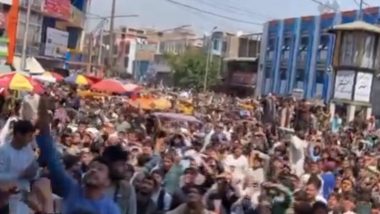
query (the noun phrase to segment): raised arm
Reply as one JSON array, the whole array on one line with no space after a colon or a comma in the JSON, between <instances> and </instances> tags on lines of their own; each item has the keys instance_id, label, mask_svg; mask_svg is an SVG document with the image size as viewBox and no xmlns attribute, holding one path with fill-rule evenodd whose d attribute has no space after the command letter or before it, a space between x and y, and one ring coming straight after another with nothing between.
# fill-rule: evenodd
<instances>
[{"instance_id":1,"label":"raised arm","mask_svg":"<svg viewBox=\"0 0 380 214\"><path fill-rule=\"evenodd\" d=\"M38 124L39 134L36 138L37 143L39 147L42 160L47 163L48 168L51 178L52 184L58 187L57 189L59 190L58 195L64 199L69 193L72 186L75 185L74 179L69 176L66 172L59 158L59 156L54 144L52 136L50 134L50 127L49 116L47 112L47 102L46 98L41 98L39 106L39 115L37 126Z\"/></svg>"}]
</instances>

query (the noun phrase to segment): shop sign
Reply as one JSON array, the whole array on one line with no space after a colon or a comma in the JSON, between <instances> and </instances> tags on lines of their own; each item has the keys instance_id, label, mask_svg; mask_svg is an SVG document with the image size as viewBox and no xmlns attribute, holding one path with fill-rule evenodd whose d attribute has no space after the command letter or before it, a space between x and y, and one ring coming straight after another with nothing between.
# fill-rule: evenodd
<instances>
[{"instance_id":1,"label":"shop sign","mask_svg":"<svg viewBox=\"0 0 380 214\"><path fill-rule=\"evenodd\" d=\"M348 70L344 71L338 71L336 75L335 85L334 94L334 98L337 99L346 99L351 100L352 96L353 89L355 76L355 72L351 70Z\"/></svg>"},{"instance_id":2,"label":"shop sign","mask_svg":"<svg viewBox=\"0 0 380 214\"><path fill-rule=\"evenodd\" d=\"M85 20L84 15L84 13L80 10L76 8L77 7L71 5L71 13L70 20L69 20L72 24L73 26L83 28Z\"/></svg>"},{"instance_id":3,"label":"shop sign","mask_svg":"<svg viewBox=\"0 0 380 214\"><path fill-rule=\"evenodd\" d=\"M371 73L362 72L358 72L355 86L354 100L356 101L365 102L370 102L371 91L372 85L373 74Z\"/></svg>"},{"instance_id":4,"label":"shop sign","mask_svg":"<svg viewBox=\"0 0 380 214\"><path fill-rule=\"evenodd\" d=\"M67 32L48 27L47 30L46 36L46 40L45 53L44 51L45 56L49 56L59 58L64 58L67 52L68 38L69 40L69 33Z\"/></svg>"},{"instance_id":5,"label":"shop sign","mask_svg":"<svg viewBox=\"0 0 380 214\"><path fill-rule=\"evenodd\" d=\"M71 1L69 0L45 0L43 7L43 12L50 15L51 16L67 20L70 18L71 14Z\"/></svg>"}]
</instances>

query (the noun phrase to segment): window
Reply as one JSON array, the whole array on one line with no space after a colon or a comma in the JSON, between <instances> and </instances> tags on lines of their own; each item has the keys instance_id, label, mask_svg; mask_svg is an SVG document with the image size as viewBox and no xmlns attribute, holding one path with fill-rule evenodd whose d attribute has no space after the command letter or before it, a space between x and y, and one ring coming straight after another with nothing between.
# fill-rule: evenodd
<instances>
[{"instance_id":1,"label":"window","mask_svg":"<svg viewBox=\"0 0 380 214\"><path fill-rule=\"evenodd\" d=\"M309 36L307 35L303 35L301 39L300 47L300 51L307 51L307 49L309 45Z\"/></svg>"},{"instance_id":2,"label":"window","mask_svg":"<svg viewBox=\"0 0 380 214\"><path fill-rule=\"evenodd\" d=\"M297 69L296 74L296 78L295 76L296 80L297 81L304 81L305 77L305 70L303 69Z\"/></svg>"},{"instance_id":3,"label":"window","mask_svg":"<svg viewBox=\"0 0 380 214\"><path fill-rule=\"evenodd\" d=\"M287 69L280 69L280 79L283 80L287 80Z\"/></svg>"},{"instance_id":4,"label":"window","mask_svg":"<svg viewBox=\"0 0 380 214\"><path fill-rule=\"evenodd\" d=\"M214 39L213 42L213 48L211 48L215 51L219 51L220 50L219 45L219 40L218 39Z\"/></svg>"},{"instance_id":5,"label":"window","mask_svg":"<svg viewBox=\"0 0 380 214\"><path fill-rule=\"evenodd\" d=\"M275 38L270 38L268 42L268 46L266 55L267 61L272 61L274 57L274 52L275 42Z\"/></svg>"},{"instance_id":6,"label":"window","mask_svg":"<svg viewBox=\"0 0 380 214\"><path fill-rule=\"evenodd\" d=\"M329 48L328 47L330 43L330 36L328 35L322 35L320 39L320 43L318 48L319 52L319 61L323 63L325 63L327 59L328 51Z\"/></svg>"},{"instance_id":7,"label":"window","mask_svg":"<svg viewBox=\"0 0 380 214\"><path fill-rule=\"evenodd\" d=\"M325 71L323 70L317 70L316 73L316 83L318 84L322 84L324 83Z\"/></svg>"},{"instance_id":8,"label":"window","mask_svg":"<svg viewBox=\"0 0 380 214\"><path fill-rule=\"evenodd\" d=\"M284 41L284 43L282 47L282 60L286 61L288 60L290 56L290 52L291 38L285 38Z\"/></svg>"},{"instance_id":9,"label":"window","mask_svg":"<svg viewBox=\"0 0 380 214\"><path fill-rule=\"evenodd\" d=\"M265 70L265 78L268 79L272 77L272 69L270 67L266 67Z\"/></svg>"},{"instance_id":10,"label":"window","mask_svg":"<svg viewBox=\"0 0 380 214\"><path fill-rule=\"evenodd\" d=\"M299 61L302 61L300 62L305 63L307 59L307 52L309 45L309 36L307 35L303 35L301 39L301 41L299 49Z\"/></svg>"}]
</instances>

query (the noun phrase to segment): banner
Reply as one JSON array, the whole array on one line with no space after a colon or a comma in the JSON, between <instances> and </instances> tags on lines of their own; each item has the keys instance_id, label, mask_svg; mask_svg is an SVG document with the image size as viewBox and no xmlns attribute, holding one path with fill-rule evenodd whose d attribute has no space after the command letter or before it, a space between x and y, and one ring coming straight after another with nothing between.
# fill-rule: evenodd
<instances>
[{"instance_id":1,"label":"banner","mask_svg":"<svg viewBox=\"0 0 380 214\"><path fill-rule=\"evenodd\" d=\"M66 20L70 19L71 13L71 1L69 0L45 0L45 2L43 6L43 12L49 14L52 16Z\"/></svg>"},{"instance_id":2,"label":"banner","mask_svg":"<svg viewBox=\"0 0 380 214\"><path fill-rule=\"evenodd\" d=\"M69 33L67 32L48 27L47 29L46 38L46 43L44 55L59 58L64 58L67 52L67 48L69 36Z\"/></svg>"},{"instance_id":3,"label":"banner","mask_svg":"<svg viewBox=\"0 0 380 214\"><path fill-rule=\"evenodd\" d=\"M254 86L256 83L256 73L252 72L244 72L236 71L232 73L231 84L235 85L248 86Z\"/></svg>"}]
</instances>

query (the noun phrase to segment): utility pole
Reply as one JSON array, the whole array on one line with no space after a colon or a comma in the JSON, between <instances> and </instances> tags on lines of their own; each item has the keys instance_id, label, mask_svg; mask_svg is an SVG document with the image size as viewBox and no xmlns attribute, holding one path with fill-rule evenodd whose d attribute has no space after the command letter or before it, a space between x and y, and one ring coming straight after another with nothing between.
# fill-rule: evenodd
<instances>
[{"instance_id":1,"label":"utility pole","mask_svg":"<svg viewBox=\"0 0 380 214\"><path fill-rule=\"evenodd\" d=\"M91 35L90 33L88 37L89 39L88 43L89 47L89 59L87 65L87 72L91 73L92 67L93 50L93 42L94 36L92 32Z\"/></svg>"},{"instance_id":2,"label":"utility pole","mask_svg":"<svg viewBox=\"0 0 380 214\"><path fill-rule=\"evenodd\" d=\"M360 0L359 9L359 20L363 20L363 14L364 0Z\"/></svg>"},{"instance_id":3,"label":"utility pole","mask_svg":"<svg viewBox=\"0 0 380 214\"><path fill-rule=\"evenodd\" d=\"M109 31L110 40L109 38L110 44L109 52L108 69L107 74L109 74L105 76L111 76L113 71L112 70L113 65L114 47L114 24L115 14L116 0L112 0L111 16L110 19L110 33Z\"/></svg>"},{"instance_id":4,"label":"utility pole","mask_svg":"<svg viewBox=\"0 0 380 214\"><path fill-rule=\"evenodd\" d=\"M30 22L31 10L33 2L33 0L26 0L28 1L27 8L27 13L26 17L25 28L23 42L22 50L21 63L21 68L24 72L26 69L26 60L27 56L26 56L28 41L29 26Z\"/></svg>"},{"instance_id":5,"label":"utility pole","mask_svg":"<svg viewBox=\"0 0 380 214\"><path fill-rule=\"evenodd\" d=\"M214 31L218 28L215 26L211 31L211 32L210 36L206 39L207 43L207 54L206 65L204 79L203 91L205 92L207 91L208 77L209 70L210 64L212 60L212 38Z\"/></svg>"},{"instance_id":6,"label":"utility pole","mask_svg":"<svg viewBox=\"0 0 380 214\"><path fill-rule=\"evenodd\" d=\"M100 40L99 38L100 42L99 46L98 61L98 65L101 65L102 63L102 58L103 46L103 42L104 30L105 29L101 28L100 33Z\"/></svg>"}]
</instances>

